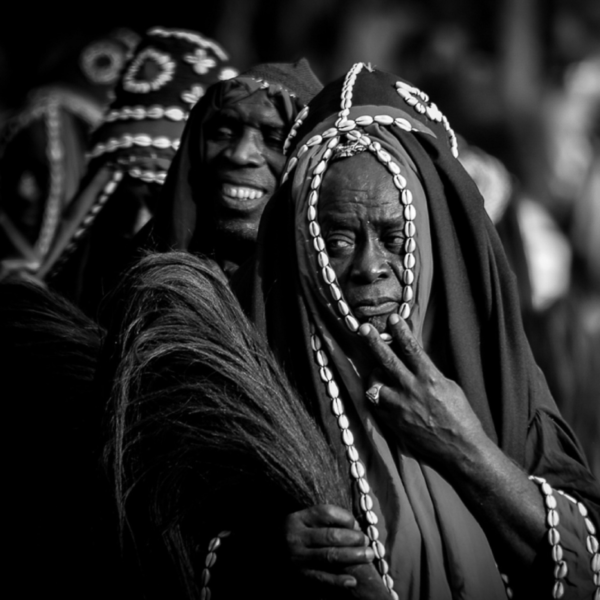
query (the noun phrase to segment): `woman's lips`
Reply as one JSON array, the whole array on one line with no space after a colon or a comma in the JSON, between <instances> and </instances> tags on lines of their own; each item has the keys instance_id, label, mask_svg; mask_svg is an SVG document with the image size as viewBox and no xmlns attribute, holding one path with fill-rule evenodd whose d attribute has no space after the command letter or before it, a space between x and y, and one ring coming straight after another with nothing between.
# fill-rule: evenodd
<instances>
[{"instance_id":1,"label":"woman's lips","mask_svg":"<svg viewBox=\"0 0 600 600\"><path fill-rule=\"evenodd\" d=\"M399 304L398 302L389 300L379 303L370 303L358 304L353 307L353 312L357 318L368 318L390 314L391 313L397 311Z\"/></svg>"},{"instance_id":2,"label":"woman's lips","mask_svg":"<svg viewBox=\"0 0 600 600\"><path fill-rule=\"evenodd\" d=\"M238 185L231 183L221 183L218 189L218 202L222 207L239 212L250 212L262 207L270 195L263 189L249 185Z\"/></svg>"},{"instance_id":3,"label":"woman's lips","mask_svg":"<svg viewBox=\"0 0 600 600\"><path fill-rule=\"evenodd\" d=\"M223 196L230 199L243 200L253 200L262 198L265 194L264 190L248 186L238 186L230 184L223 184L221 190Z\"/></svg>"}]
</instances>

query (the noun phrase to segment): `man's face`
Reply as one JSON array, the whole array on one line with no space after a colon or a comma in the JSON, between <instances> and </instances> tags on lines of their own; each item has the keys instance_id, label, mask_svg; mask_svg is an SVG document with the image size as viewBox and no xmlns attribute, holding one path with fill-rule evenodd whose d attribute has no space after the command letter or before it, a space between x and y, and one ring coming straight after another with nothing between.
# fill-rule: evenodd
<instances>
[{"instance_id":1,"label":"man's face","mask_svg":"<svg viewBox=\"0 0 600 600\"><path fill-rule=\"evenodd\" d=\"M322 185L319 203L319 219L331 265L335 272L345 297L355 316L361 323L370 322L381 332L385 331L388 316L394 312L398 312L402 299L403 246L405 242L403 208L389 172L373 157L365 153L333 163L327 171Z\"/></svg>"},{"instance_id":2,"label":"man's face","mask_svg":"<svg viewBox=\"0 0 600 600\"><path fill-rule=\"evenodd\" d=\"M225 107L206 125L206 169L213 213L216 219L216 230L241 241L255 241L261 215L268 200L272 195L284 165L283 143L287 134L287 128L277 109L265 92L258 92L242 100Z\"/></svg>"}]
</instances>

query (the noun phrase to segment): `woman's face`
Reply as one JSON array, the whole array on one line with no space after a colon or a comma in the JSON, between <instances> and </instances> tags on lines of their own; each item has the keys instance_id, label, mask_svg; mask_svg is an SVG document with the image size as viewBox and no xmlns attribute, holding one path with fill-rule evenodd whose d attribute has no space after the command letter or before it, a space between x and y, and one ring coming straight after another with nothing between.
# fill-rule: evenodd
<instances>
[{"instance_id":1,"label":"woman's face","mask_svg":"<svg viewBox=\"0 0 600 600\"><path fill-rule=\"evenodd\" d=\"M370 322L381 332L385 331L388 315L398 311L402 301L402 282L404 245L405 241L403 207L399 199L399 191L394 185L390 174L374 157L364 153L332 163L323 180L319 203L319 220L331 265L335 272L344 295L354 315L361 323Z\"/></svg>"}]
</instances>

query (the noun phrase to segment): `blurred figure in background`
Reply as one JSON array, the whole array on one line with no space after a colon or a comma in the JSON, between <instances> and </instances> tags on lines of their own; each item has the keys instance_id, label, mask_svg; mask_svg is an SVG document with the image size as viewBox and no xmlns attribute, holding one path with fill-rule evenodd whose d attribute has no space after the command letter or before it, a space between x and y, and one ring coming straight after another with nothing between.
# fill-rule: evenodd
<instances>
[{"instance_id":1,"label":"blurred figure in background","mask_svg":"<svg viewBox=\"0 0 600 600\"><path fill-rule=\"evenodd\" d=\"M54 239L62 213L72 199L85 169L90 130L99 124L113 88L128 57L137 41L137 36L128 30L119 29L91 42L87 40L83 49L80 42L64 45L43 64L40 77L41 83L30 92L26 105L5 124L0 135L0 270L27 269L36 270L44 259Z\"/></svg>"},{"instance_id":2,"label":"blurred figure in background","mask_svg":"<svg viewBox=\"0 0 600 600\"><path fill-rule=\"evenodd\" d=\"M309 101L322 87L306 59L293 63L277 63L257 65L237 77L212 86L192 112L183 135L181 145L170 169L155 219L148 228L145 246L162 251L170 249L187 250L214 258L229 277L254 252L260 219L265 205L277 188L284 162L284 143L295 120Z\"/></svg>"},{"instance_id":3,"label":"blurred figure in background","mask_svg":"<svg viewBox=\"0 0 600 600\"><path fill-rule=\"evenodd\" d=\"M88 170L73 201L64 215L54 244L38 273L39 278L47 280L92 314L105 291L111 287L133 249L133 237L154 214L159 194L191 110L211 84L233 77L238 73L231 65L227 54L219 44L195 31L154 27L146 33L124 71L115 89L116 96L93 137Z\"/></svg>"}]
</instances>

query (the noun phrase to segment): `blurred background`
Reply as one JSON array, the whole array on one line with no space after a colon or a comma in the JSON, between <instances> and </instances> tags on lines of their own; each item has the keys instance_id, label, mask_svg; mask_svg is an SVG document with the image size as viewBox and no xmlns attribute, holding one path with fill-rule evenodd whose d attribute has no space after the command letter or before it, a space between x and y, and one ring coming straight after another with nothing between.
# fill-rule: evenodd
<instances>
[{"instance_id":1,"label":"blurred background","mask_svg":"<svg viewBox=\"0 0 600 600\"><path fill-rule=\"evenodd\" d=\"M461 137L461 160L477 182L504 243L519 283L525 325L538 361L563 412L581 440L595 473L600 476L600 4L597 0L221 0L127 5L112 0L99 3L87 2L74 11L70 2L5 7L0 22L0 126L30 101L32 92L57 80L67 81L70 63L90 41L110 34L126 46L151 26L191 28L215 39L229 52L232 64L242 70L257 62L290 61L306 56L323 83L340 76L354 61L365 61L403 76L429 94ZM105 90L104 108L111 92Z\"/></svg>"}]
</instances>

